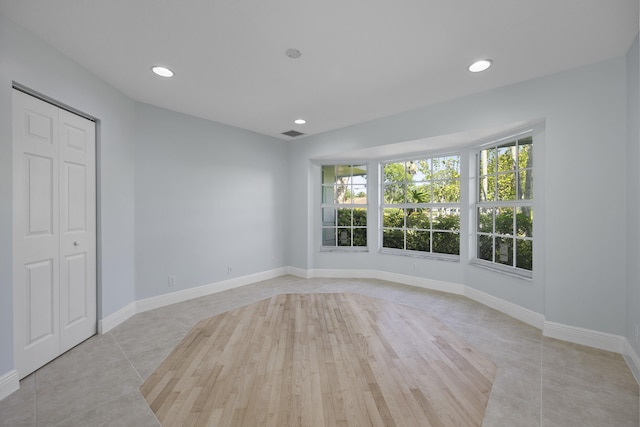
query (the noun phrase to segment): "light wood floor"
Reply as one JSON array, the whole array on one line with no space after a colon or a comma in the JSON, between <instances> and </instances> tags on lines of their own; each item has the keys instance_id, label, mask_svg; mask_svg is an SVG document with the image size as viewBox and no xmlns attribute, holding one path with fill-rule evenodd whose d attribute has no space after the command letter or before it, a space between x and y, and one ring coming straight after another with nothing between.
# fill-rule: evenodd
<instances>
[{"instance_id":1,"label":"light wood floor","mask_svg":"<svg viewBox=\"0 0 640 427\"><path fill-rule=\"evenodd\" d=\"M283 294L203 320L195 326L162 364L141 386L141 391L163 426L369 426L480 426L495 375L495 365L441 323L423 311L361 295L349 294Z\"/></svg>"}]
</instances>

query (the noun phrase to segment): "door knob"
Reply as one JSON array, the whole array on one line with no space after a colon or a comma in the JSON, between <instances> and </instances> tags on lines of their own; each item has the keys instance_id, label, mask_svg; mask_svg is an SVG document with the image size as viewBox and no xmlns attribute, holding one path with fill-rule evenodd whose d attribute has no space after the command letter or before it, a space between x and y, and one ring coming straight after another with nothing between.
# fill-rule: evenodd
<instances>
[{"instance_id":1,"label":"door knob","mask_svg":"<svg viewBox=\"0 0 640 427\"><path fill-rule=\"evenodd\" d=\"M79 242L78 241L74 241L73 245L75 246L79 246Z\"/></svg>"}]
</instances>

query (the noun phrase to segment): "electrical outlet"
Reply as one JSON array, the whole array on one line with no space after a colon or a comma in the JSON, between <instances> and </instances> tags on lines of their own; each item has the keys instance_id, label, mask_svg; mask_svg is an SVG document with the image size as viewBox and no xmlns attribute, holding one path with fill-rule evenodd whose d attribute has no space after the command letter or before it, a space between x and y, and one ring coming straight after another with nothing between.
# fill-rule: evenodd
<instances>
[{"instance_id":1,"label":"electrical outlet","mask_svg":"<svg viewBox=\"0 0 640 427\"><path fill-rule=\"evenodd\" d=\"M232 267L230 264L228 267L228 274L232 274Z\"/></svg>"},{"instance_id":2,"label":"electrical outlet","mask_svg":"<svg viewBox=\"0 0 640 427\"><path fill-rule=\"evenodd\" d=\"M176 277L173 275L169 275L168 278L168 286L171 287L175 286L176 281Z\"/></svg>"},{"instance_id":3,"label":"electrical outlet","mask_svg":"<svg viewBox=\"0 0 640 427\"><path fill-rule=\"evenodd\" d=\"M416 265L414 262L412 265L412 269L415 273L416 269Z\"/></svg>"}]
</instances>

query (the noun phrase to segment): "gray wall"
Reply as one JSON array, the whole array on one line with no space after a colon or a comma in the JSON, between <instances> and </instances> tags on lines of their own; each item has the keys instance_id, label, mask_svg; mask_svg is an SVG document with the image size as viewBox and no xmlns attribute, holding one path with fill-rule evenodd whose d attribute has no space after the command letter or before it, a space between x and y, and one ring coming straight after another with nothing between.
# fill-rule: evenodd
<instances>
[{"instance_id":1,"label":"gray wall","mask_svg":"<svg viewBox=\"0 0 640 427\"><path fill-rule=\"evenodd\" d=\"M627 101L628 111L627 182L627 278L626 301L626 336L638 355L640 352L640 344L636 340L636 327L640 327L640 212L640 128L639 124L640 114L640 51L640 44L637 37L627 55Z\"/></svg>"},{"instance_id":2,"label":"gray wall","mask_svg":"<svg viewBox=\"0 0 640 427\"><path fill-rule=\"evenodd\" d=\"M134 152L133 148L135 103L128 98L55 51L41 41L0 15L0 376L13 369L12 252L12 185L11 88L14 81L95 117L99 119L98 171L99 217L98 247L101 258L99 269L99 317L103 318L134 301Z\"/></svg>"},{"instance_id":3,"label":"gray wall","mask_svg":"<svg viewBox=\"0 0 640 427\"><path fill-rule=\"evenodd\" d=\"M137 111L136 170L136 299L142 299L178 290L270 270L284 266L284 216L287 210L287 142L277 139L138 103ZM175 288L168 288L168 275L176 276ZM226 270L232 265L232 275Z\"/></svg>"},{"instance_id":4,"label":"gray wall","mask_svg":"<svg viewBox=\"0 0 640 427\"><path fill-rule=\"evenodd\" d=\"M626 223L626 72L625 57L503 88L311 137L290 144L290 177L304 177L291 180L292 211L301 213L291 218L292 232L288 235L289 264L304 269L324 268L379 269L464 284L545 315L546 320L621 335L625 332L625 229L618 225ZM545 225L536 229L534 280L528 281L470 266L464 259L458 264L378 254L375 246L366 254L319 253L318 244L308 232L318 226L315 218L318 176L309 170L311 160L318 157L340 157L340 152L377 147L388 144L539 119L545 120L544 142L536 146L536 221ZM368 232L377 233L376 226L372 225ZM418 263L415 274L411 269L414 262Z\"/></svg>"}]
</instances>

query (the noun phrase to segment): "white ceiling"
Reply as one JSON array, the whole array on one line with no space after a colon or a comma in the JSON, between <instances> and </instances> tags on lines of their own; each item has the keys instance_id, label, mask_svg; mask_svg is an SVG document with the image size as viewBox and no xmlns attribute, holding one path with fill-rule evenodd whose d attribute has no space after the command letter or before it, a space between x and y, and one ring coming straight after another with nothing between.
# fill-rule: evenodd
<instances>
[{"instance_id":1,"label":"white ceiling","mask_svg":"<svg viewBox=\"0 0 640 427\"><path fill-rule=\"evenodd\" d=\"M431 104L625 55L639 29L638 0L230 0L0 0L0 13L42 38L55 48L135 100L288 140L281 132L294 129L311 135L425 106ZM492 58L495 64L488 72L471 75L465 67L478 58ZM152 75L150 67L157 64L168 66L176 73L171 80ZM287 48L299 48L303 57L293 60L284 55ZM299 116L309 120L307 125L292 124Z\"/></svg>"}]
</instances>

